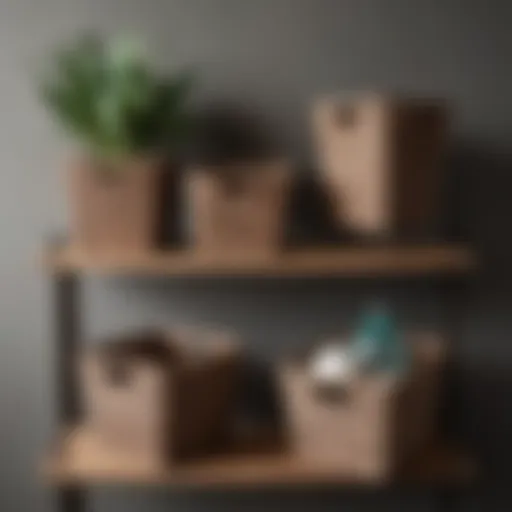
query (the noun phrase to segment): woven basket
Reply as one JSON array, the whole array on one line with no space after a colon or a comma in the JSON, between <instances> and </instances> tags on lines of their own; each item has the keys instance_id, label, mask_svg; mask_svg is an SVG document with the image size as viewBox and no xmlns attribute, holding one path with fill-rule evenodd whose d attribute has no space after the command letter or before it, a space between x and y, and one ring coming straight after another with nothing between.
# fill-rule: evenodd
<instances>
[{"instance_id":1,"label":"woven basket","mask_svg":"<svg viewBox=\"0 0 512 512\"><path fill-rule=\"evenodd\" d=\"M85 352L80 361L81 378L85 409L85 424L101 443L105 443L109 449L117 449L136 454L143 460L165 463L214 449L227 438L234 408L239 351L235 342L225 335L206 332L181 331L167 336L157 333L144 333L109 341Z\"/></svg>"},{"instance_id":2,"label":"woven basket","mask_svg":"<svg viewBox=\"0 0 512 512\"><path fill-rule=\"evenodd\" d=\"M365 95L354 98L330 98L321 100L315 105L313 113L313 126L319 166L326 185L332 197L334 214L342 227L360 235L379 238L402 236L412 237L432 235L435 231L439 215L442 172L441 166L446 142L447 112L443 103L437 100L384 97L380 95Z\"/></svg>"},{"instance_id":3,"label":"woven basket","mask_svg":"<svg viewBox=\"0 0 512 512\"><path fill-rule=\"evenodd\" d=\"M264 163L242 163L219 169L198 168L190 170L188 185L190 207L192 219L192 243L196 250L202 254L226 256L228 254L272 255L281 249L287 209L291 175L288 164L280 162L266 162Z\"/></svg>"},{"instance_id":4,"label":"woven basket","mask_svg":"<svg viewBox=\"0 0 512 512\"><path fill-rule=\"evenodd\" d=\"M442 345L436 335L413 335L414 356L412 368L408 376L402 379L379 375L361 377L355 382L346 396L323 396L317 392L303 364L285 364L279 370L279 378L289 429L291 446L298 456L311 460L320 465L335 469L354 478L379 481L389 478L405 463L428 445L435 433L436 408L443 355Z\"/></svg>"},{"instance_id":5,"label":"woven basket","mask_svg":"<svg viewBox=\"0 0 512 512\"><path fill-rule=\"evenodd\" d=\"M134 159L116 163L115 167L109 168L107 163L102 168L100 163L87 159L80 159L66 174L70 214L70 224L71 238L74 244L84 250L108 252L131 251L144 251L156 245L159 227L159 216L161 212L161 184L164 170L162 161L154 159Z\"/></svg>"}]
</instances>

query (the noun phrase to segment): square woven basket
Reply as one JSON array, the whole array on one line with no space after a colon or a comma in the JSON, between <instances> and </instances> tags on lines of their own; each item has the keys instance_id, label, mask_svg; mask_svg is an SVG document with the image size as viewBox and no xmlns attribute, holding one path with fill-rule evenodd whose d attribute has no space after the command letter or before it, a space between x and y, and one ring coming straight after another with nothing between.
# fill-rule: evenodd
<instances>
[{"instance_id":1,"label":"square woven basket","mask_svg":"<svg viewBox=\"0 0 512 512\"><path fill-rule=\"evenodd\" d=\"M201 254L222 256L231 255L273 255L282 248L284 232L287 219L287 210L290 191L291 176L289 166L286 162L259 162L238 163L222 169L204 168L191 169L188 179L188 193L191 216L192 245Z\"/></svg>"},{"instance_id":2,"label":"square woven basket","mask_svg":"<svg viewBox=\"0 0 512 512\"><path fill-rule=\"evenodd\" d=\"M345 396L329 397L318 393L304 365L300 363L283 364L278 371L279 380L292 449L298 456L362 480L384 480L393 476L394 472L431 442L436 430L436 413L442 364L444 357L443 345L437 336L426 334L414 334L410 336L413 351L412 367L406 376L400 378L383 375L369 375L358 378Z\"/></svg>"},{"instance_id":3,"label":"square woven basket","mask_svg":"<svg viewBox=\"0 0 512 512\"><path fill-rule=\"evenodd\" d=\"M101 443L107 444L109 449L117 449L133 453L145 460L165 463L208 451L219 446L228 436L234 412L238 368L240 359L238 344L227 335L209 332L180 331L171 334L143 333L108 341L84 352L80 359L80 371L84 403L84 423Z\"/></svg>"}]
</instances>

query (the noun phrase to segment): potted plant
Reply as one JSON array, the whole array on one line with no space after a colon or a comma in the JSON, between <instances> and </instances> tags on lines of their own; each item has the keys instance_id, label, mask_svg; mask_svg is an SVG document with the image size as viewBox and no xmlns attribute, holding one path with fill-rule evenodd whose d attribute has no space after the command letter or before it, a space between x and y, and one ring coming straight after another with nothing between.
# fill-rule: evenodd
<instances>
[{"instance_id":1,"label":"potted plant","mask_svg":"<svg viewBox=\"0 0 512 512\"><path fill-rule=\"evenodd\" d=\"M185 106L190 88L190 76L182 73L170 78L161 76L154 72L136 45L126 40L104 41L95 37L84 37L57 54L52 71L42 83L41 90L44 102L57 119L79 144L79 155L70 166L68 177L72 239L74 243L87 250L144 250L154 244L158 224L160 184L167 151L173 148L186 131L187 119Z\"/></svg>"},{"instance_id":2,"label":"potted plant","mask_svg":"<svg viewBox=\"0 0 512 512\"><path fill-rule=\"evenodd\" d=\"M186 176L188 197L190 207L192 240L194 246L201 256L224 258L228 255L258 257L272 256L280 249L284 230L288 196L291 175L289 162L274 156L276 152L268 138L268 132L246 112L231 105L219 104L204 109L196 119L194 134L194 162Z\"/></svg>"}]
</instances>

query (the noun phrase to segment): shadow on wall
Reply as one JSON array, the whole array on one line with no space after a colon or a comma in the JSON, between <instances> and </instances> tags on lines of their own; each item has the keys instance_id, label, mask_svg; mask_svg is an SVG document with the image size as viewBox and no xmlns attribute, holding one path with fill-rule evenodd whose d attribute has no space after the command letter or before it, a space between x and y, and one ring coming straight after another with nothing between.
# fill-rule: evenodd
<instances>
[{"instance_id":1,"label":"shadow on wall","mask_svg":"<svg viewBox=\"0 0 512 512\"><path fill-rule=\"evenodd\" d=\"M446 228L449 236L466 240L474 245L482 262L482 279L486 286L508 288L512 283L512 266L508 264L512 259L512 237L510 237L510 221L512 217L512 155L471 141L464 141L455 146L448 167L451 170L446 189L446 219L450 220Z\"/></svg>"},{"instance_id":2,"label":"shadow on wall","mask_svg":"<svg viewBox=\"0 0 512 512\"><path fill-rule=\"evenodd\" d=\"M511 349L507 338L512 327L512 321L508 319L512 310L512 238L509 233L512 216L512 157L509 153L466 140L454 148L450 166L451 172L447 189L446 204L447 233L453 238L467 240L474 246L481 261L481 268L475 280L469 284L461 311L465 325L464 335L457 347L454 372L454 394L451 398L457 416L456 423L464 433L470 444L479 453L489 480L495 483L507 478L512 450L510 435L512 431L512 411L507 404L512 393L512 375L510 371Z\"/></svg>"}]
</instances>

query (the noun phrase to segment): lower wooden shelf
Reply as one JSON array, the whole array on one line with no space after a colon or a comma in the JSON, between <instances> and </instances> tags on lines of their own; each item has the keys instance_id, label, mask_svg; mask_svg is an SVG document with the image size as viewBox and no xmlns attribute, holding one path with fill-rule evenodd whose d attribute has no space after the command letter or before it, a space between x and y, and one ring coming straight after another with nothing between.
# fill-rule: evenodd
<instances>
[{"instance_id":1,"label":"lower wooden shelf","mask_svg":"<svg viewBox=\"0 0 512 512\"><path fill-rule=\"evenodd\" d=\"M237 442L229 451L166 468L161 467L126 453L120 453L103 448L86 429L76 428L66 433L43 464L43 473L50 484L65 486L97 484L102 485L168 485L177 487L212 488L247 488L283 486L379 487L390 484L464 484L475 475L475 466L472 460L461 452L447 446L439 445L434 447L394 478L393 482L383 481L368 481L299 459L286 452L274 436Z\"/></svg>"}]
</instances>

